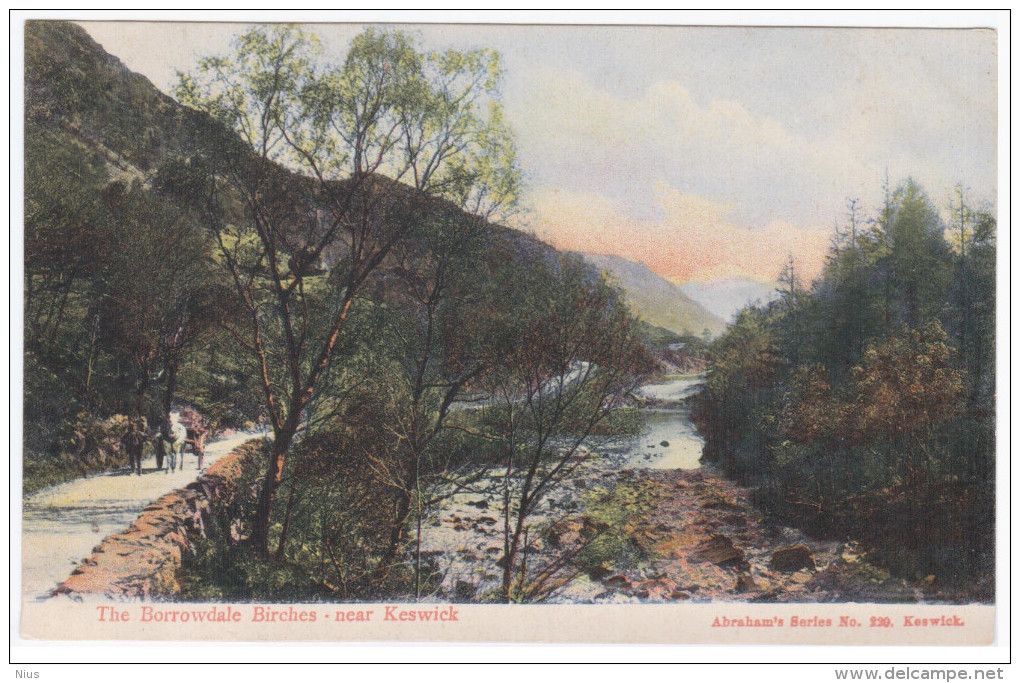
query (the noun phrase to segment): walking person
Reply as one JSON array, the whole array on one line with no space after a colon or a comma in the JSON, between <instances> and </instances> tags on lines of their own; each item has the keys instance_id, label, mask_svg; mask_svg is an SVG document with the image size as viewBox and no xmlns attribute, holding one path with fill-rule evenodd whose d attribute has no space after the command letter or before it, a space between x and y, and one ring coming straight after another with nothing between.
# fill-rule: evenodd
<instances>
[{"instance_id":1,"label":"walking person","mask_svg":"<svg viewBox=\"0 0 1020 683\"><path fill-rule=\"evenodd\" d=\"M130 422L122 440L123 446L129 457L129 471L134 471L139 477L142 473L141 464L143 447L146 440L147 424L146 418L143 416L135 420Z\"/></svg>"},{"instance_id":2,"label":"walking person","mask_svg":"<svg viewBox=\"0 0 1020 683\"><path fill-rule=\"evenodd\" d=\"M188 442L192 447L192 449L197 459L197 469L202 472L205 452L205 443L207 435L207 430L202 424L196 424L192 429L188 430L189 437Z\"/></svg>"},{"instance_id":3,"label":"walking person","mask_svg":"<svg viewBox=\"0 0 1020 683\"><path fill-rule=\"evenodd\" d=\"M170 424L168 419L164 419L156 436L156 458L157 470L164 471L164 462L170 448Z\"/></svg>"}]
</instances>

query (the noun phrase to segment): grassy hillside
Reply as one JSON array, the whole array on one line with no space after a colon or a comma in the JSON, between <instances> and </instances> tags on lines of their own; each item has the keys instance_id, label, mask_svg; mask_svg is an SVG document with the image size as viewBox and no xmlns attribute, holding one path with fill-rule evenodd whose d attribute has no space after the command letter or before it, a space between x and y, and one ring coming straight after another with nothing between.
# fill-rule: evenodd
<instances>
[{"instance_id":1,"label":"grassy hillside","mask_svg":"<svg viewBox=\"0 0 1020 683\"><path fill-rule=\"evenodd\" d=\"M679 287L653 272L644 264L613 255L602 255L583 253L581 258L609 274L624 291L629 305L637 316L652 325L670 330L680 335L701 335L706 328L714 336L720 334L726 327L725 322L694 301L682 292Z\"/></svg>"}]
</instances>

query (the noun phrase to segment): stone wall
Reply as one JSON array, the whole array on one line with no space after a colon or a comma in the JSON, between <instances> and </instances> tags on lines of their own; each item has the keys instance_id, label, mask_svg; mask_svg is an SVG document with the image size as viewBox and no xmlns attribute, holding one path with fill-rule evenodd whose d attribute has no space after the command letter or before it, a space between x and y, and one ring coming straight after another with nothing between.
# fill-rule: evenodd
<instances>
[{"instance_id":1,"label":"stone wall","mask_svg":"<svg viewBox=\"0 0 1020 683\"><path fill-rule=\"evenodd\" d=\"M230 520L226 513L235 497L245 461L259 450L260 441L249 441L213 464L201 477L184 488L166 494L147 507L125 531L109 535L94 549L92 555L53 591L53 595L64 595L72 598L101 597L114 600L128 600L170 598L180 592L179 577L183 559L194 552L196 540L222 533L229 533Z\"/></svg>"}]
</instances>

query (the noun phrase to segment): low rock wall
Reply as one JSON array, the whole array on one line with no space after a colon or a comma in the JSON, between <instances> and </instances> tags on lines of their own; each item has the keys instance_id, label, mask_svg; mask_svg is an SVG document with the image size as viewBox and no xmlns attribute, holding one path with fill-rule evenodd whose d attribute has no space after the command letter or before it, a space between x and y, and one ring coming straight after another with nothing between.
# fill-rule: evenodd
<instances>
[{"instance_id":1,"label":"low rock wall","mask_svg":"<svg viewBox=\"0 0 1020 683\"><path fill-rule=\"evenodd\" d=\"M166 494L147 507L125 531L109 535L93 550L93 554L53 591L53 596L62 595L77 599L89 597L103 597L113 600L170 599L180 591L179 579L183 559L193 553L198 539L230 532L228 511L235 498L245 462L260 448L260 441L249 441L216 462L198 479L185 487Z\"/></svg>"}]
</instances>

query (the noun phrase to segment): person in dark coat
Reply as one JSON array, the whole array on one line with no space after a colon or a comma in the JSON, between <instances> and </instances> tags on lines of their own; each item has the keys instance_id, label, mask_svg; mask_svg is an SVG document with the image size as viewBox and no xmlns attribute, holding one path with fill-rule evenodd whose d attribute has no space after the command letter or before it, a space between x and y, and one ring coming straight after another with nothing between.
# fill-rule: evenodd
<instances>
[{"instance_id":1,"label":"person in dark coat","mask_svg":"<svg viewBox=\"0 0 1020 683\"><path fill-rule=\"evenodd\" d=\"M127 430L122 440L123 446L129 457L129 470L135 471L136 474L140 476L142 472L141 464L143 447L146 440L147 422L145 417L141 417L136 420L130 422Z\"/></svg>"},{"instance_id":2,"label":"person in dark coat","mask_svg":"<svg viewBox=\"0 0 1020 683\"><path fill-rule=\"evenodd\" d=\"M156 436L155 442L156 464L156 470L164 470L164 459L168 453L168 449L173 447L170 443L169 436L171 428L169 419L164 419Z\"/></svg>"}]
</instances>

